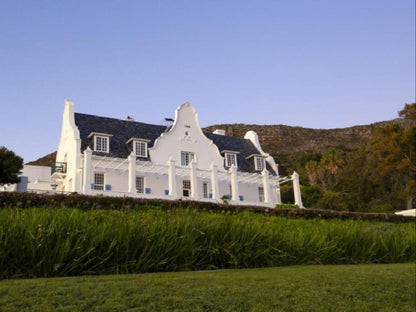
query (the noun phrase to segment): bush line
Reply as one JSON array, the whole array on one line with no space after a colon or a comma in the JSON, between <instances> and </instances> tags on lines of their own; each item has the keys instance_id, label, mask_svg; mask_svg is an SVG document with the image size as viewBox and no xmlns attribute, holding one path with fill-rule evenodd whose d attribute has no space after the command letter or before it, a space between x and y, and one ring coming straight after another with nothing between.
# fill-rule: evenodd
<instances>
[{"instance_id":1,"label":"bush line","mask_svg":"<svg viewBox=\"0 0 416 312\"><path fill-rule=\"evenodd\" d=\"M76 208L82 210L95 210L99 209L110 210L140 210L155 209L170 210L180 208L192 209L197 211L224 212L239 213L244 211L290 218L313 219L329 219L383 221L397 223L415 222L415 218L398 215L391 213L373 213L327 210L312 208L305 209L293 208L296 206L290 205L277 205L276 209L254 206L245 206L189 201L175 200L175 201L155 199L142 199L126 197L90 196L73 193L69 195L59 194L52 195L48 194L5 192L0 192L0 208L15 207L26 209L36 207L49 207Z\"/></svg>"}]
</instances>

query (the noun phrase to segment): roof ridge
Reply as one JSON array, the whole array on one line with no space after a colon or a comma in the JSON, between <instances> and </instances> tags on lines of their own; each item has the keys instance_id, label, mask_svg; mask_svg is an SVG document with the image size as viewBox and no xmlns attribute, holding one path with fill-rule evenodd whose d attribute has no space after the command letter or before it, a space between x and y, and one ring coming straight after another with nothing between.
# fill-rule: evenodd
<instances>
[{"instance_id":1,"label":"roof ridge","mask_svg":"<svg viewBox=\"0 0 416 312\"><path fill-rule=\"evenodd\" d=\"M145 125L153 126L157 127L161 127L166 128L166 126L162 125L160 125L148 123L132 120L127 120L111 117L101 116L90 114L81 113L75 112L76 115L81 115L95 117L109 119L118 121L122 122L131 123L135 123Z\"/></svg>"}]
</instances>

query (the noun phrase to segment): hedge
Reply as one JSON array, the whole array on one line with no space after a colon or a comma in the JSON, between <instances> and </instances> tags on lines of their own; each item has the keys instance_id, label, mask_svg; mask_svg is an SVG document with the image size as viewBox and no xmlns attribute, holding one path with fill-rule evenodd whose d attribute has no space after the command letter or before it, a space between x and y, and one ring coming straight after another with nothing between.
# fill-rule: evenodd
<instances>
[{"instance_id":1,"label":"hedge","mask_svg":"<svg viewBox=\"0 0 416 312\"><path fill-rule=\"evenodd\" d=\"M77 194L77 193L67 195L63 194L44 194L32 193L0 192L0 208L13 207L27 209L37 207L74 208L82 210L94 210L98 209L109 210L137 210L156 209L169 210L177 208L181 208L218 213L230 212L231 213L237 213L245 211L290 218L313 219L340 219L345 220L350 219L357 220L380 221L399 223L415 222L415 218L398 215L391 213L373 213L327 210L312 208L303 209L295 208L281 208L273 209L265 207L233 205L217 203L212 203L183 200L174 200L150 199L126 197L94 196Z\"/></svg>"}]
</instances>

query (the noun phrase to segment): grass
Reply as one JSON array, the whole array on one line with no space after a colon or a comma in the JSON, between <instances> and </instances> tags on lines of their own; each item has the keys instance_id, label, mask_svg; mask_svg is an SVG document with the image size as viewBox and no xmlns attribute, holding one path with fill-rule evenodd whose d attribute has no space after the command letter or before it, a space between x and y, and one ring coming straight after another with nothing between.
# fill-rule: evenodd
<instances>
[{"instance_id":1,"label":"grass","mask_svg":"<svg viewBox=\"0 0 416 312\"><path fill-rule=\"evenodd\" d=\"M169 211L150 209L146 211L121 211L38 208L24 210L7 208L0 210L0 278L70 276L91 274L138 273L146 272L268 267L285 265L318 264L393 263L415 261L415 229L412 223L401 224L350 220L304 220L262 215L247 212L236 214L219 214L180 209Z\"/></svg>"},{"instance_id":2,"label":"grass","mask_svg":"<svg viewBox=\"0 0 416 312\"><path fill-rule=\"evenodd\" d=\"M19 280L0 280L0 310L4 312L13 311L199 311L396 311L415 311L415 263L400 264L334 265L322 266L318 265L238 270L171 273L163 273L77 277Z\"/></svg>"}]
</instances>

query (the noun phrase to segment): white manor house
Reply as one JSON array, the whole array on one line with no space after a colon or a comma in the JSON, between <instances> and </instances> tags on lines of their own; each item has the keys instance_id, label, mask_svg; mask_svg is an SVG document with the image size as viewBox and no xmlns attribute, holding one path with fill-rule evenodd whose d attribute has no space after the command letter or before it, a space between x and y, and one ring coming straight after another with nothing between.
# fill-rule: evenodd
<instances>
[{"instance_id":1,"label":"white manor house","mask_svg":"<svg viewBox=\"0 0 416 312\"><path fill-rule=\"evenodd\" d=\"M303 208L300 191L299 176L295 171L291 177L279 177L278 167L273 158L262 150L257 134L253 131L248 131L243 138L226 136L224 130L217 130L212 133L203 132L200 127L197 113L192 105L186 102L176 109L175 118L170 126L154 125L137 122L129 117L125 120L75 113L73 102L65 101L61 134L55 164L52 168L52 178L57 192L76 192L89 195L128 196L140 198L179 199L213 202L221 202L225 200L231 204L248 205L256 205L272 207L281 203L280 184L291 180L293 184L295 204Z\"/></svg>"}]
</instances>

